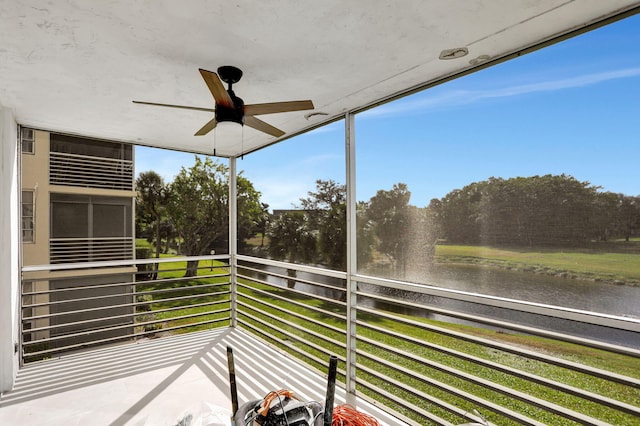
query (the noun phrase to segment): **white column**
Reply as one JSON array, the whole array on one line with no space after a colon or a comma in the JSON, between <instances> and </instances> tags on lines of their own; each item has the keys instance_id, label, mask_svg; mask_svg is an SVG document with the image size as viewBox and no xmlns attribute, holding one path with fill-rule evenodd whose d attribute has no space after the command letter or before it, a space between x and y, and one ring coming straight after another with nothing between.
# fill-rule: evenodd
<instances>
[{"instance_id":1,"label":"white column","mask_svg":"<svg viewBox=\"0 0 640 426\"><path fill-rule=\"evenodd\" d=\"M19 232L20 228L19 205L18 153L17 126L12 111L0 106L0 241L2 245L0 252L0 393L12 389L19 364L19 356L16 350L19 340L19 257L20 247Z\"/></svg>"}]
</instances>

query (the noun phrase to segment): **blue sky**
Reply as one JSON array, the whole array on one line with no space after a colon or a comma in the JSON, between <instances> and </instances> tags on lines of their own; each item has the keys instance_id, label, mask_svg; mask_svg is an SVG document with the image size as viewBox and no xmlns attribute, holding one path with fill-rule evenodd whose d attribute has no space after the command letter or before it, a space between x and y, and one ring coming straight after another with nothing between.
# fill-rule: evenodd
<instances>
[{"instance_id":1,"label":"blue sky","mask_svg":"<svg viewBox=\"0 0 640 426\"><path fill-rule=\"evenodd\" d=\"M356 117L357 158L357 198L366 201L380 189L390 190L395 183L405 182L412 193L411 204L424 207L433 198L441 198L450 191L489 177L509 177L564 173L599 186L604 190L640 196L640 34L640 17L636 16L562 43L362 113ZM344 127L341 121L238 159L238 167L262 194L262 200L274 208L290 208L315 187L316 178L344 183ZM183 166L193 165L193 155L138 147L136 154L136 172L154 169L169 182Z\"/></svg>"}]
</instances>

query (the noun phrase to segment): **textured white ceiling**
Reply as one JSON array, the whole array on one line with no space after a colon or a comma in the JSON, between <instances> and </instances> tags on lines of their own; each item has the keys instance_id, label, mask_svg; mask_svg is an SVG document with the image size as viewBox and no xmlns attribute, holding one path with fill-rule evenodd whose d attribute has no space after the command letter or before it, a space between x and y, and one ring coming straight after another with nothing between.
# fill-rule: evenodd
<instances>
[{"instance_id":1,"label":"textured white ceiling","mask_svg":"<svg viewBox=\"0 0 640 426\"><path fill-rule=\"evenodd\" d=\"M212 117L211 113L132 104L136 100L213 108L213 99L197 69L216 70L219 65L235 65L244 71L243 79L234 86L235 93L249 103L312 99L319 114L306 119L308 111L263 115L259 118L287 132L286 137L407 90L472 68L469 61L483 54L496 59L639 6L640 1L618 0L407 0L403 1L363 0L279 0L261 1L173 0L55 0L0 0L0 104L13 110L19 124L42 129L202 153L212 154L215 132L199 137L192 135ZM275 138L246 127L242 144L229 144L216 138L216 155L236 156L276 142ZM443 49L467 47L469 56L447 61L437 59Z\"/></svg>"}]
</instances>

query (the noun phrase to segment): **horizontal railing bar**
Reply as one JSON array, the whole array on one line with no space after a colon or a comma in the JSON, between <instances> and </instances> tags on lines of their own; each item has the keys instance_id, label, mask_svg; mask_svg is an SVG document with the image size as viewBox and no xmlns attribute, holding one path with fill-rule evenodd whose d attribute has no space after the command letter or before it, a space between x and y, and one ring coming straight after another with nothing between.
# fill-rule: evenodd
<instances>
[{"instance_id":1,"label":"horizontal railing bar","mask_svg":"<svg viewBox=\"0 0 640 426\"><path fill-rule=\"evenodd\" d=\"M362 275L354 274L352 279L356 281L375 285L446 298L465 301L489 306L493 306L525 312L604 326L637 332L640 332L640 319L622 317L601 313L592 312L557 306L548 305L488 295L483 295L459 290L449 289L423 284L416 284L393 280Z\"/></svg>"},{"instance_id":2,"label":"horizontal railing bar","mask_svg":"<svg viewBox=\"0 0 640 426\"><path fill-rule=\"evenodd\" d=\"M579 372L613 381L630 386L636 387L640 387L640 379L633 378L602 370L596 368L550 356L542 353L529 350L486 339L479 337L467 335L459 332L413 320L392 315L385 314L381 312L366 308L359 308L359 310L367 312L375 316L379 316L440 334L459 339L487 347L533 359Z\"/></svg>"},{"instance_id":3,"label":"horizontal railing bar","mask_svg":"<svg viewBox=\"0 0 640 426\"><path fill-rule=\"evenodd\" d=\"M101 163L66 162L62 163L53 161L50 165L49 174L50 180L69 180L75 178L79 180L84 177L98 181L103 177L103 182L112 182L117 181L129 184L127 185L133 187L133 169L129 167L125 166Z\"/></svg>"},{"instance_id":4,"label":"horizontal railing bar","mask_svg":"<svg viewBox=\"0 0 640 426\"><path fill-rule=\"evenodd\" d=\"M331 354L327 350L327 349L319 345L306 341L302 338L283 330L277 330L286 336L290 339L316 350L327 355ZM266 327L273 329L274 325L269 323L264 320L253 315L245 311L238 313L245 317L257 322ZM307 332L307 330L294 327L293 328L298 330ZM275 319L279 319L272 316L266 315L270 318ZM331 339L323 339L329 342L331 342ZM345 346L340 344L333 343L339 346Z\"/></svg>"},{"instance_id":5,"label":"horizontal railing bar","mask_svg":"<svg viewBox=\"0 0 640 426\"><path fill-rule=\"evenodd\" d=\"M133 160L113 158L109 157L95 156L69 153L57 151L50 151L50 158L61 157L68 157L82 159L96 159L96 161L114 162L121 163L125 163L133 165Z\"/></svg>"},{"instance_id":6,"label":"horizontal railing bar","mask_svg":"<svg viewBox=\"0 0 640 426\"><path fill-rule=\"evenodd\" d=\"M309 335L311 335L325 342L338 347L344 347L345 344L321 334L266 312L259 312L263 315L279 323L282 323L293 329ZM279 330L280 332L293 339L299 342L312 347L317 350L324 352L324 348L314 343L304 340L304 339L284 330ZM245 311L240 311L240 313L264 325L273 327L273 324L270 324L263 320ZM238 305L258 311L253 307L238 300Z\"/></svg>"},{"instance_id":7,"label":"horizontal railing bar","mask_svg":"<svg viewBox=\"0 0 640 426\"><path fill-rule=\"evenodd\" d=\"M133 241L133 237L105 237L85 238L77 237L79 238L71 237L58 237L54 238L49 238L50 243L53 242L64 242L85 241L90 242L103 240L106 241L124 241L128 242Z\"/></svg>"},{"instance_id":8,"label":"horizontal railing bar","mask_svg":"<svg viewBox=\"0 0 640 426\"><path fill-rule=\"evenodd\" d=\"M194 279L194 277L180 277L176 278L168 278L155 280L141 281L130 281L119 283L111 283L72 287L49 290L45 290L33 292L23 292L21 296L28 296L32 297L50 294L71 292L73 291L88 290L119 287L126 286L136 286L136 287L148 285L155 283L190 281ZM202 279L228 277L230 274L215 274L213 275L207 275L197 276L198 280ZM224 282L220 283L206 284L208 286L218 286L229 285L231 282ZM137 291L133 294L143 294ZM199 289L205 285L198 285ZM190 287L182 287L186 289ZM38 282L34 280L33 282Z\"/></svg>"},{"instance_id":9,"label":"horizontal railing bar","mask_svg":"<svg viewBox=\"0 0 640 426\"><path fill-rule=\"evenodd\" d=\"M290 304L304 308L328 316L345 321L346 321L346 315L342 315L316 307L317 306L312 306L286 298L286 297L271 293L267 291L259 289L254 288L246 284L238 283L238 287L248 289L255 292L284 301ZM245 294L241 293L238 294L246 297L250 297ZM344 305L344 303L336 302L336 304L340 305ZM302 294L306 295L305 293Z\"/></svg>"},{"instance_id":10,"label":"horizontal railing bar","mask_svg":"<svg viewBox=\"0 0 640 426\"><path fill-rule=\"evenodd\" d=\"M55 353L64 352L75 349L80 349L92 346L124 340L130 340L138 337L156 333L160 331L164 332L210 324L216 323L229 320L229 318L221 318L219 319L211 320L190 324L165 328L161 330L156 330L130 334L125 336L121 336L77 344L47 350L28 353L24 353L23 357L28 358Z\"/></svg>"},{"instance_id":11,"label":"horizontal railing bar","mask_svg":"<svg viewBox=\"0 0 640 426\"><path fill-rule=\"evenodd\" d=\"M640 350L570 335L562 333L541 329L515 323L488 318L480 315L474 314L473 315L412 302L358 291L356 294L373 299L398 306L416 308L428 312L465 320L476 323L522 332L528 334L540 336L572 343L622 354L636 356L640 356Z\"/></svg>"},{"instance_id":12,"label":"horizontal railing bar","mask_svg":"<svg viewBox=\"0 0 640 426\"><path fill-rule=\"evenodd\" d=\"M70 247L54 246L50 246L50 254L59 258L68 257L90 257L98 255L110 255L119 254L124 252L128 252L130 247L124 247L129 246L133 247L132 243L124 243L111 246L101 245L96 245L91 242L90 246Z\"/></svg>"},{"instance_id":13,"label":"horizontal railing bar","mask_svg":"<svg viewBox=\"0 0 640 426\"><path fill-rule=\"evenodd\" d=\"M70 186L75 187L79 186L95 188L99 188L113 190L122 190L129 191L133 189L133 184L108 184L108 185L96 183L87 182L86 180L82 181L69 180L63 179L58 179L52 178L49 183L53 186Z\"/></svg>"},{"instance_id":14,"label":"horizontal railing bar","mask_svg":"<svg viewBox=\"0 0 640 426\"><path fill-rule=\"evenodd\" d=\"M102 317L79 321L39 327L26 329L21 332L24 334L29 334L44 331L58 329L72 326L102 322L107 320L120 319L125 319L130 318L135 321L135 318L140 316L151 315L168 312L207 306L211 306L230 302L229 298L221 301L205 302L201 303L155 310L149 311L143 311L106 317ZM134 322L132 325L137 326L139 323ZM27 321L26 317L23 321Z\"/></svg>"},{"instance_id":15,"label":"horizontal railing bar","mask_svg":"<svg viewBox=\"0 0 640 426\"><path fill-rule=\"evenodd\" d=\"M204 312L184 315L174 317L155 320L136 323L132 325L135 327L142 327L155 324L173 322L181 320L200 317L210 315L214 315L223 313L230 312L230 308L224 308L226 309L221 309ZM161 332L166 330L165 328L158 330L154 330L157 332Z\"/></svg>"},{"instance_id":16,"label":"horizontal railing bar","mask_svg":"<svg viewBox=\"0 0 640 426\"><path fill-rule=\"evenodd\" d=\"M420 423L419 423L387 405L383 404L366 393L356 388L354 393L357 398L374 406L381 407L386 412L410 426L424 426ZM413 405L405 401L401 400L396 396L380 388L378 393L376 387L359 378L356 378L356 383L363 387L386 397L393 401L398 400L402 403L398 403L398 407L404 407L410 410ZM441 426L456 426L442 419L443 423L435 422L436 425Z\"/></svg>"},{"instance_id":17,"label":"horizontal railing bar","mask_svg":"<svg viewBox=\"0 0 640 426\"><path fill-rule=\"evenodd\" d=\"M346 280L347 276L346 272L344 272L297 264L293 264L269 259L259 258L243 255L237 255L236 258L240 261L246 261L252 263L262 264L267 266L271 266L294 270L318 275L322 275Z\"/></svg>"},{"instance_id":18,"label":"horizontal railing bar","mask_svg":"<svg viewBox=\"0 0 640 426\"><path fill-rule=\"evenodd\" d=\"M605 426L606 423L570 409L511 388L493 382L445 365L441 363L425 359L386 344L378 343L378 346L390 352L413 360L436 370L482 387L544 410L579 423L583 425ZM446 385L438 380L428 378L422 375L416 374L382 358L359 350L358 355L365 356L378 364L392 368L415 379L435 386L435 383ZM455 391L456 395L465 399L473 397L473 402L486 406L489 402L473 396L446 384L450 392ZM508 416L515 420L522 421L519 414L512 412ZM504 415L511 411L503 407L499 411ZM359 368L367 368L359 363ZM519 417L510 417L514 415Z\"/></svg>"},{"instance_id":19,"label":"horizontal railing bar","mask_svg":"<svg viewBox=\"0 0 640 426\"><path fill-rule=\"evenodd\" d=\"M534 426L545 426L544 424L528 417L491 402L484 399L460 390L455 387L434 379L430 379L420 375L410 375L415 379L466 400L472 403L499 413L504 416L516 421L520 424ZM380 378L386 382L392 383L398 387L445 409L449 404L437 398L431 396L407 385L388 376L380 373L360 363L357 369L365 371L375 377ZM407 374L407 370L380 358L359 352L360 355L371 359L376 362L384 361L382 364L397 371ZM372 386L378 391L382 390L375 385L369 384L369 386ZM357 377L356 382L361 383L364 379Z\"/></svg>"},{"instance_id":20,"label":"horizontal railing bar","mask_svg":"<svg viewBox=\"0 0 640 426\"><path fill-rule=\"evenodd\" d=\"M517 377L559 391L624 412L640 417L640 407L636 407L607 397L542 377L537 375L500 364L484 359L409 336L400 336L392 330L388 330L381 327L368 324L358 324L361 326L382 333L399 338L407 342L421 346L477 365ZM361 335L357 339L387 351L386 345L381 345L376 341ZM418 362L422 362L420 358L415 358L412 353L412 359Z\"/></svg>"},{"instance_id":21,"label":"horizontal railing bar","mask_svg":"<svg viewBox=\"0 0 640 426\"><path fill-rule=\"evenodd\" d=\"M227 260L228 265L229 254L222 255L188 256L168 258L140 259L112 261L107 261L88 263L70 263L62 265L53 265L49 264L41 265L31 265L22 267L22 272L36 272L55 271L81 269L96 268L121 267L129 267L137 265L159 263L167 263L209 260Z\"/></svg>"},{"instance_id":22,"label":"horizontal railing bar","mask_svg":"<svg viewBox=\"0 0 640 426\"><path fill-rule=\"evenodd\" d=\"M322 327L323 328L346 335L346 330L327 324L324 322L303 315L280 307L276 305L269 303L257 298L243 294L239 294L239 296L246 298L260 304L265 305L279 311L284 312L299 319L303 320ZM342 319L337 315L332 315L333 318ZM310 310L315 310L314 307L309 307ZM343 317L342 320L346 322L346 317ZM243 306L248 306L248 305L243 303ZM321 312L326 312L321 310L317 310ZM283 301L287 299L282 298Z\"/></svg>"},{"instance_id":23,"label":"horizontal railing bar","mask_svg":"<svg viewBox=\"0 0 640 426\"><path fill-rule=\"evenodd\" d=\"M446 420L441 418L426 410L413 404L402 398L365 380L361 377L356 377L356 383L394 402L397 406L411 411L430 420L438 425L447 426L456 426ZM392 381L386 381L434 405L458 415L462 417L468 417L469 413L453 405L427 394L405 386L396 384L394 380L390 379ZM385 380L388 377L376 372L375 376ZM370 372L369 368L363 367L363 371ZM359 395L365 394L360 391ZM396 407L393 411L397 411Z\"/></svg>"},{"instance_id":24,"label":"horizontal railing bar","mask_svg":"<svg viewBox=\"0 0 640 426\"><path fill-rule=\"evenodd\" d=\"M116 309L144 305L148 305L153 303L168 302L172 302L182 300L188 300L192 298L199 298L226 294L229 292L224 292L204 293L196 295L190 295L171 298L161 299L158 301L144 301L98 307L69 311L55 313L29 317L24 319L31 319L35 320L68 315ZM120 295L116 297L129 296L134 296L138 293L132 293L129 295ZM78 300L72 300L69 302L74 302Z\"/></svg>"},{"instance_id":25,"label":"horizontal railing bar","mask_svg":"<svg viewBox=\"0 0 640 426\"><path fill-rule=\"evenodd\" d=\"M54 367L44 368L38 369L39 372L31 371L27 378L22 376L19 383L34 383L37 385L41 382L43 378L66 378L74 375L83 377L86 372L95 370L96 365L104 360L105 355L111 355L112 348L98 348L90 352L86 352L79 358L71 356L64 360L60 360ZM119 351L117 364L113 364L115 368L125 365L137 360L144 362L153 358L157 358L164 353L174 349L180 352L184 350L191 351L195 348L200 349L202 344L202 338L197 336L185 334L181 336L180 343L175 347L175 341L169 339L165 339L152 346L147 347L143 350L136 350L132 351L124 350ZM47 359L40 361L34 361L32 365L46 363Z\"/></svg>"},{"instance_id":26,"label":"horizontal railing bar","mask_svg":"<svg viewBox=\"0 0 640 426\"><path fill-rule=\"evenodd\" d=\"M106 184L111 183L117 183L131 187L133 186L133 172L130 168L112 167L102 164L74 163L71 164L72 170L69 169L67 164L52 164L49 171L49 176L51 181L93 181Z\"/></svg>"},{"instance_id":27,"label":"horizontal railing bar","mask_svg":"<svg viewBox=\"0 0 640 426\"><path fill-rule=\"evenodd\" d=\"M347 303L330 298L322 296L316 295L310 295L309 293L301 291L294 289L281 287L267 281L256 278L249 277L241 274L237 274L237 278L242 278L248 281L263 284L275 289L283 290L283 289L294 294L296 294L307 297L312 297L316 300L321 300L328 303L345 306Z\"/></svg>"},{"instance_id":28,"label":"horizontal railing bar","mask_svg":"<svg viewBox=\"0 0 640 426\"><path fill-rule=\"evenodd\" d=\"M189 281L216 278L231 277L229 272L219 274L215 274L199 275L191 277L160 278L149 280L142 280L134 281L135 286L142 286L160 284L164 283L173 282ZM155 270L153 271L149 271L139 272L133 273L137 275L148 273L157 274L159 275L168 272L173 272L170 270ZM230 280L225 282L219 284L229 284Z\"/></svg>"},{"instance_id":29,"label":"horizontal railing bar","mask_svg":"<svg viewBox=\"0 0 640 426\"><path fill-rule=\"evenodd\" d=\"M81 169L76 166L77 172L75 173L64 172L54 169L50 169L49 182L52 185L69 186L70 184L74 186L88 186L102 188L116 189L126 191L133 191L134 188L133 175L132 171L110 170L102 168L98 170Z\"/></svg>"},{"instance_id":30,"label":"horizontal railing bar","mask_svg":"<svg viewBox=\"0 0 640 426\"><path fill-rule=\"evenodd\" d=\"M118 165L110 165L102 163L82 163L76 162L63 164L53 162L49 170L49 175L50 181L69 181L73 180L82 181L87 181L92 180L96 182L106 183L115 182L124 184L128 187L133 187L133 170L128 167L122 167Z\"/></svg>"},{"instance_id":31,"label":"horizontal railing bar","mask_svg":"<svg viewBox=\"0 0 640 426\"><path fill-rule=\"evenodd\" d=\"M525 415L518 413L486 400L458 390L454 387L441 382L428 380L422 377L417 377L417 379L430 385L457 396L479 406L490 410L517 422L518 424L532 426L547 426L542 423L530 418ZM445 410L453 409L452 413L468 419L472 416L471 412L460 412L460 410L448 403L407 385L390 377L363 365L359 365L358 368L373 376L378 378L420 398L421 398ZM355 377L356 384L362 385L395 401L402 406L407 407L408 402L393 396L391 392L384 390L360 377ZM488 423L481 419L473 418L480 421L480 424L495 425L492 423ZM422 411L417 407L414 408L418 408L418 414Z\"/></svg>"},{"instance_id":32,"label":"horizontal railing bar","mask_svg":"<svg viewBox=\"0 0 640 426\"><path fill-rule=\"evenodd\" d=\"M265 306L285 312L292 316L311 323L326 329L345 334L347 330L330 325L325 322L323 322L287 309L281 308L278 306L258 298L250 296L246 294L240 293L238 296L248 299ZM341 316L312 306L304 305L305 304L291 301L290 303L299 306L303 307L308 310L316 312L346 322L346 317L341 317ZM278 300L286 300L284 297L278 296ZM264 292L260 290L254 290L259 292L268 294L268 292Z\"/></svg>"},{"instance_id":33,"label":"horizontal railing bar","mask_svg":"<svg viewBox=\"0 0 640 426\"><path fill-rule=\"evenodd\" d=\"M271 271L267 271L256 268L251 268L243 265L239 265L238 268L253 271L262 274L280 278L288 280L292 280L296 282L312 285L313 286L325 288L344 293L346 293L346 288L337 287L332 285L317 282L310 280L297 278L282 274L275 273ZM246 277L246 274L241 274Z\"/></svg>"},{"instance_id":34,"label":"horizontal railing bar","mask_svg":"<svg viewBox=\"0 0 640 426\"><path fill-rule=\"evenodd\" d=\"M164 319L150 321L138 323L132 323L88 330L84 330L78 333L73 333L51 337L23 343L24 346L31 346L44 343L53 342L84 336L131 328L142 327L149 325L186 319L209 315L212 315L225 312L230 312L230 309L224 309L220 310L186 315ZM156 330L156 332L161 331L165 331L166 329Z\"/></svg>"},{"instance_id":35,"label":"horizontal railing bar","mask_svg":"<svg viewBox=\"0 0 640 426\"><path fill-rule=\"evenodd\" d=\"M131 167L124 167L120 164L111 164L100 162L73 162L65 161L64 163L60 162L51 162L49 171L51 179L58 176L64 177L77 176L85 176L97 179L104 177L106 181L129 181L130 184L132 180L133 170Z\"/></svg>"},{"instance_id":36,"label":"horizontal railing bar","mask_svg":"<svg viewBox=\"0 0 640 426\"><path fill-rule=\"evenodd\" d=\"M262 329L261 329L239 317L238 319L238 323L247 328L256 332L263 341L268 341L261 336L265 336L292 351L298 354L299 356L308 358L321 365L326 364L326 359L322 359L301 349L294 345L290 344L286 341L281 339ZM330 355L335 355L340 360L344 362L345 358L336 354L328 352L323 348L319 351L327 356ZM256 320L264 325L269 326L269 324L262 321ZM282 350L282 347L277 349Z\"/></svg>"},{"instance_id":37,"label":"horizontal railing bar","mask_svg":"<svg viewBox=\"0 0 640 426\"><path fill-rule=\"evenodd\" d=\"M114 260L120 260L124 258L129 259L134 259L133 246L129 247L113 248L70 250L60 249L50 250L50 261L54 263L63 261L68 262L79 262L79 259L93 259L94 262L99 259Z\"/></svg>"},{"instance_id":38,"label":"horizontal railing bar","mask_svg":"<svg viewBox=\"0 0 640 426\"><path fill-rule=\"evenodd\" d=\"M76 162L63 164L53 162L49 170L49 174L50 180L70 180L74 179L81 180L94 180L98 182L118 182L125 183L129 186L133 186L133 170L128 167L122 167L118 165L112 165L101 163L84 163Z\"/></svg>"},{"instance_id":39,"label":"horizontal railing bar","mask_svg":"<svg viewBox=\"0 0 640 426\"><path fill-rule=\"evenodd\" d=\"M155 290L141 291L137 291L133 294L137 295L135 296L146 295L162 294L169 293L189 290L202 289L213 288L222 286L230 284L228 283L216 283L214 284L207 284L197 285L186 287L167 288ZM168 301L170 299L155 299L146 303L148 304L159 303ZM228 291L223 291L216 293L206 293L213 295L228 293ZM192 296L200 295L202 293L192 293ZM188 295L183 297L189 297Z\"/></svg>"}]
</instances>

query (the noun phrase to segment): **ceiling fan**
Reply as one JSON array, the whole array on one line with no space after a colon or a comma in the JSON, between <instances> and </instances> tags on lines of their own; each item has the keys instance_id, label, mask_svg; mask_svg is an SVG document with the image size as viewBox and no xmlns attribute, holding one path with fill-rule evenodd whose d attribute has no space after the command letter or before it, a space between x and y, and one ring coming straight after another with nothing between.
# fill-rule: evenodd
<instances>
[{"instance_id":1,"label":"ceiling fan","mask_svg":"<svg viewBox=\"0 0 640 426\"><path fill-rule=\"evenodd\" d=\"M139 104L214 112L214 117L195 133L195 137L208 134L219 122L233 122L250 127L276 137L284 136L285 132L255 117L257 115L315 109L311 100L307 100L267 103L245 105L243 100L235 95L232 89L233 84L237 83L242 78L242 72L239 68L232 66L222 66L217 69L217 73L203 69L199 70L215 101L215 109L198 107L137 101L132 102ZM226 90L222 81L229 85Z\"/></svg>"}]
</instances>

